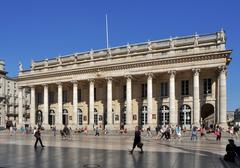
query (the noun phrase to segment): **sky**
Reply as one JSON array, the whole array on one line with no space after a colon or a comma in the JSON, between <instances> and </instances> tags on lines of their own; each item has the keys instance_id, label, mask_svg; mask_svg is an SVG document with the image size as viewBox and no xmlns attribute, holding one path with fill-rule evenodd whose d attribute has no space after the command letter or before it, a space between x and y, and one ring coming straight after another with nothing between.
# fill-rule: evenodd
<instances>
[{"instance_id":1,"label":"sky","mask_svg":"<svg viewBox=\"0 0 240 168\"><path fill-rule=\"evenodd\" d=\"M162 0L98 0L36 0L0 0L0 59L5 60L6 66L6 70L9 76L14 77L18 75L18 65L21 60L24 69L28 69L32 60L40 60L78 52L106 48L105 18L105 14L108 13L109 33L109 43L111 47L132 43L145 42L149 40L155 40L178 36L192 35L196 33L201 34L216 32L222 28L226 31L227 39L227 49L233 49L232 61L229 67L227 80L228 110L234 110L240 106L240 80L239 76L240 68L239 64L240 38L240 23L239 19L240 13L240 1L236 0L170 0L166 1Z\"/></svg>"}]
</instances>

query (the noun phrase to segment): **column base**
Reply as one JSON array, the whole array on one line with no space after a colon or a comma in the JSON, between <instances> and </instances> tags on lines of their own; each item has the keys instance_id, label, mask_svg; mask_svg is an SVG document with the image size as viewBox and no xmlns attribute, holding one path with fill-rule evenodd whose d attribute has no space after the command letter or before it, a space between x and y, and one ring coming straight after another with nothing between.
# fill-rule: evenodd
<instances>
[{"instance_id":1,"label":"column base","mask_svg":"<svg viewBox=\"0 0 240 168\"><path fill-rule=\"evenodd\" d=\"M125 125L124 126L124 130L125 128L129 131L135 131L136 126L138 126L138 124L127 124Z\"/></svg>"},{"instance_id":2,"label":"column base","mask_svg":"<svg viewBox=\"0 0 240 168\"><path fill-rule=\"evenodd\" d=\"M120 124L107 124L109 125L105 125L105 129L108 129L109 131L114 130L120 130Z\"/></svg>"},{"instance_id":3,"label":"column base","mask_svg":"<svg viewBox=\"0 0 240 168\"><path fill-rule=\"evenodd\" d=\"M64 124L55 124L56 129L58 130L62 130L64 126L62 125Z\"/></svg>"},{"instance_id":4,"label":"column base","mask_svg":"<svg viewBox=\"0 0 240 168\"><path fill-rule=\"evenodd\" d=\"M51 126L48 124L42 124L42 126L44 129L45 130L51 130Z\"/></svg>"},{"instance_id":5,"label":"column base","mask_svg":"<svg viewBox=\"0 0 240 168\"><path fill-rule=\"evenodd\" d=\"M157 125L158 124L151 124L153 123L149 124L142 125L142 129L144 130L148 130L146 129L150 127L151 132L152 131L155 130L155 129Z\"/></svg>"},{"instance_id":6,"label":"column base","mask_svg":"<svg viewBox=\"0 0 240 168\"><path fill-rule=\"evenodd\" d=\"M71 127L72 130L75 130L76 128L80 128L80 126L76 124L69 124L68 127Z\"/></svg>"}]
</instances>

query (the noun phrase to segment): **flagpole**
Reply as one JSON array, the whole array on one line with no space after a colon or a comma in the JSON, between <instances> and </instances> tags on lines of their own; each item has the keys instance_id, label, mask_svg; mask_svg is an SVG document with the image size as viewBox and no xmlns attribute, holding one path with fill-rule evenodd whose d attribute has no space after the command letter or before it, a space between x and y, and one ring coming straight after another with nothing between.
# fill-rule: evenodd
<instances>
[{"instance_id":1,"label":"flagpole","mask_svg":"<svg viewBox=\"0 0 240 168\"><path fill-rule=\"evenodd\" d=\"M109 48L108 34L108 22L107 13L106 16L106 37L107 49Z\"/></svg>"}]
</instances>

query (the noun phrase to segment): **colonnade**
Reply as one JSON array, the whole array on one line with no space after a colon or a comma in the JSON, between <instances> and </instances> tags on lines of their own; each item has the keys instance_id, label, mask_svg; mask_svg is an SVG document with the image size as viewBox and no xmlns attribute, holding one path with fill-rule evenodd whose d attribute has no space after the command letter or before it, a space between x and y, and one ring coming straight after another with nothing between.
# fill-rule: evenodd
<instances>
[{"instance_id":1,"label":"colonnade","mask_svg":"<svg viewBox=\"0 0 240 168\"><path fill-rule=\"evenodd\" d=\"M221 67L219 75L219 124L225 124L226 122L226 69ZM199 69L193 69L193 124L200 125L200 108L199 77L201 70ZM175 77L177 72L173 70L174 71L168 71L169 75L169 84L170 88L169 91L170 123L175 125L178 124L178 115L176 109ZM133 122L132 103L132 75L126 75L126 124L130 126ZM152 124L152 112L153 106L152 102L153 96L153 73L146 73L147 79L147 106L148 116L147 123L151 125ZM111 125L113 121L111 117L112 111L112 104L113 86L112 77L106 77L107 87L107 124ZM88 120L89 125L94 125L94 89L95 79L88 79L89 85L89 122ZM58 111L56 114L56 124L62 125L63 99L63 94L62 96L63 88L63 82L57 83L58 87ZM73 123L77 123L78 96L78 81L72 81L73 89ZM30 120L32 125L35 125L36 106L35 97L35 86L31 86L31 99ZM48 84L43 84L44 91L43 112L43 116L49 116ZM19 125L23 124L23 90L21 86L18 91L19 91ZM48 117L44 117L43 124L46 125L48 124Z\"/></svg>"}]
</instances>

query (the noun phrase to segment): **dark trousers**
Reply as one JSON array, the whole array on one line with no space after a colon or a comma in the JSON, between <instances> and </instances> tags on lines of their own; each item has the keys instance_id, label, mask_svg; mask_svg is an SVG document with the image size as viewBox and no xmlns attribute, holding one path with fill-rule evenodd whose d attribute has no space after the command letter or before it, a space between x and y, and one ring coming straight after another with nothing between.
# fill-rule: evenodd
<instances>
[{"instance_id":1,"label":"dark trousers","mask_svg":"<svg viewBox=\"0 0 240 168\"><path fill-rule=\"evenodd\" d=\"M133 151L138 144L142 142L138 141L134 141L132 151ZM142 145L141 147L138 147L142 150L140 151L143 151Z\"/></svg>"},{"instance_id":2,"label":"dark trousers","mask_svg":"<svg viewBox=\"0 0 240 168\"><path fill-rule=\"evenodd\" d=\"M221 140L221 136L219 135L217 135L216 140L219 141Z\"/></svg>"},{"instance_id":3,"label":"dark trousers","mask_svg":"<svg viewBox=\"0 0 240 168\"><path fill-rule=\"evenodd\" d=\"M162 139L164 137L166 137L166 132L163 132L161 138L160 139Z\"/></svg>"},{"instance_id":4,"label":"dark trousers","mask_svg":"<svg viewBox=\"0 0 240 168\"><path fill-rule=\"evenodd\" d=\"M42 143L42 141L40 137L38 139L37 137L35 143L34 147L37 147L38 140L43 148L44 145Z\"/></svg>"}]
</instances>

